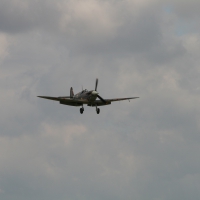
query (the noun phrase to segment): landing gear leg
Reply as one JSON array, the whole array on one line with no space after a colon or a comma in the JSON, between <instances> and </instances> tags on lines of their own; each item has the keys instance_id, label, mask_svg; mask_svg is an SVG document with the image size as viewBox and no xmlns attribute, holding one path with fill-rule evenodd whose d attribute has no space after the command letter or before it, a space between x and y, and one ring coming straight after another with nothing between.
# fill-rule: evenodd
<instances>
[{"instance_id":1,"label":"landing gear leg","mask_svg":"<svg viewBox=\"0 0 200 200\"><path fill-rule=\"evenodd\" d=\"M97 107L96 105L96 111L98 115L100 113L100 109L98 108Z\"/></svg>"}]
</instances>

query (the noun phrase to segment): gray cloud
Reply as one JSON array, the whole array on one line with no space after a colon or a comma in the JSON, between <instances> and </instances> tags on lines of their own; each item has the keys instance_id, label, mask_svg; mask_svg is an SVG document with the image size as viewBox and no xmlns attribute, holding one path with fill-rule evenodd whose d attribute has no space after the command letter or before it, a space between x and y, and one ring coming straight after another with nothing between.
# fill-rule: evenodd
<instances>
[{"instance_id":1,"label":"gray cloud","mask_svg":"<svg viewBox=\"0 0 200 200\"><path fill-rule=\"evenodd\" d=\"M56 8L58 7L52 3L54 2L50 1L45 1L41 2L35 1L23 1L13 0L9 1L1 0L0 15L0 30L11 34L18 33L24 33L24 32L33 30L38 28L42 29L51 30L56 29L59 19L59 13Z\"/></svg>"},{"instance_id":2,"label":"gray cloud","mask_svg":"<svg viewBox=\"0 0 200 200\"><path fill-rule=\"evenodd\" d=\"M5 1L1 0L0 5L0 71L1 112L0 117L0 198L4 200L11 199L49 199L105 199L109 200L116 199L164 200L173 199L199 199L199 155L199 116L200 111L199 102L199 60L200 44L198 28L192 28L198 25L198 13L190 15L196 2L187 3L187 7L179 1L165 1L161 3L156 1L98 1L88 0L84 2L80 1ZM71 85L77 93L81 88L94 89L95 77L99 78L98 90L103 97L108 98L132 96L138 96L141 98L130 102L114 103L107 107L101 107L101 115L96 115L95 109L86 106L84 114L79 115L79 108L64 106L55 102L38 99L37 95L46 95L53 96L68 95ZM182 25L189 22L194 23L193 27L187 26L187 31L182 31Z\"/></svg>"}]
</instances>

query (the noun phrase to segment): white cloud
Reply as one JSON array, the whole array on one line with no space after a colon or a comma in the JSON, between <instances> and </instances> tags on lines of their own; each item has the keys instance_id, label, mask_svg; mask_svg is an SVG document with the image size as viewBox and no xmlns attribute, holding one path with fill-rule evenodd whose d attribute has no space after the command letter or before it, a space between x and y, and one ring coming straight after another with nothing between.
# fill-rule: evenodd
<instances>
[{"instance_id":1,"label":"white cloud","mask_svg":"<svg viewBox=\"0 0 200 200\"><path fill-rule=\"evenodd\" d=\"M114 18L114 10L108 2L102 1L103 2L97 1L89 0L87 1L78 1L60 2L59 6L62 14L61 22L61 26L64 31L65 32L70 33L76 36L81 34L83 36L87 37L88 35L92 36L96 35L97 36L101 36L101 37L105 35L107 36L111 35L111 37L114 33L116 25L117 27L116 21L112 18Z\"/></svg>"},{"instance_id":2,"label":"white cloud","mask_svg":"<svg viewBox=\"0 0 200 200\"><path fill-rule=\"evenodd\" d=\"M189 54L192 56L195 56L199 55L200 49L200 39L199 35L195 34L190 34L184 37L183 38L183 42L184 46Z\"/></svg>"},{"instance_id":3,"label":"white cloud","mask_svg":"<svg viewBox=\"0 0 200 200\"><path fill-rule=\"evenodd\" d=\"M9 173L10 170L19 171L25 171L30 170L31 174L35 169L40 174L47 174L51 175L51 171L53 173L50 163L45 152L52 151L53 149L58 150L64 149L70 145L73 145L74 140L76 140L80 135L86 131L86 129L83 125L77 126L79 125L69 125L67 126L59 125L46 124L41 127L39 134L33 135L24 134L19 137L13 137L1 136L0 139L1 153L0 157L1 163L0 169L1 173ZM44 152L43 149L45 146L46 150Z\"/></svg>"}]
</instances>

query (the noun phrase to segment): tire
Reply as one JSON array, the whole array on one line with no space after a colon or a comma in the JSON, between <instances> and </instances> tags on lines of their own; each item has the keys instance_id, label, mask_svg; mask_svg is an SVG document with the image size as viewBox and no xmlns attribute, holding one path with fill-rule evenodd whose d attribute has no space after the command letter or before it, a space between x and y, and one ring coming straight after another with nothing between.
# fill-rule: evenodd
<instances>
[{"instance_id":1,"label":"tire","mask_svg":"<svg viewBox=\"0 0 200 200\"><path fill-rule=\"evenodd\" d=\"M80 113L83 114L83 108L80 108Z\"/></svg>"}]
</instances>

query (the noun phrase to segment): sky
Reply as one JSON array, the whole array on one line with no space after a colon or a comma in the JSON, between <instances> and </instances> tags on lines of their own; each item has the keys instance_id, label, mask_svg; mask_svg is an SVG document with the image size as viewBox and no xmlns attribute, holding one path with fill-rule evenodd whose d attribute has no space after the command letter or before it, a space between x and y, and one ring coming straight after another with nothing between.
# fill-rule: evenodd
<instances>
[{"instance_id":1,"label":"sky","mask_svg":"<svg viewBox=\"0 0 200 200\"><path fill-rule=\"evenodd\" d=\"M200 196L200 88L200 56L200 0L91 0L41 0L0 0L0 186L0 200L7 200L119 200L123 199L130 200L199 200ZM104 98L115 98L135 96L141 98L129 101L113 102L110 106L100 107L101 113L97 116L95 108L86 106L82 116L78 107L61 105L57 102L37 98L37 96L69 96L71 86L76 94L82 87L90 90L95 88L95 78L99 78L98 92Z\"/></svg>"}]
</instances>

